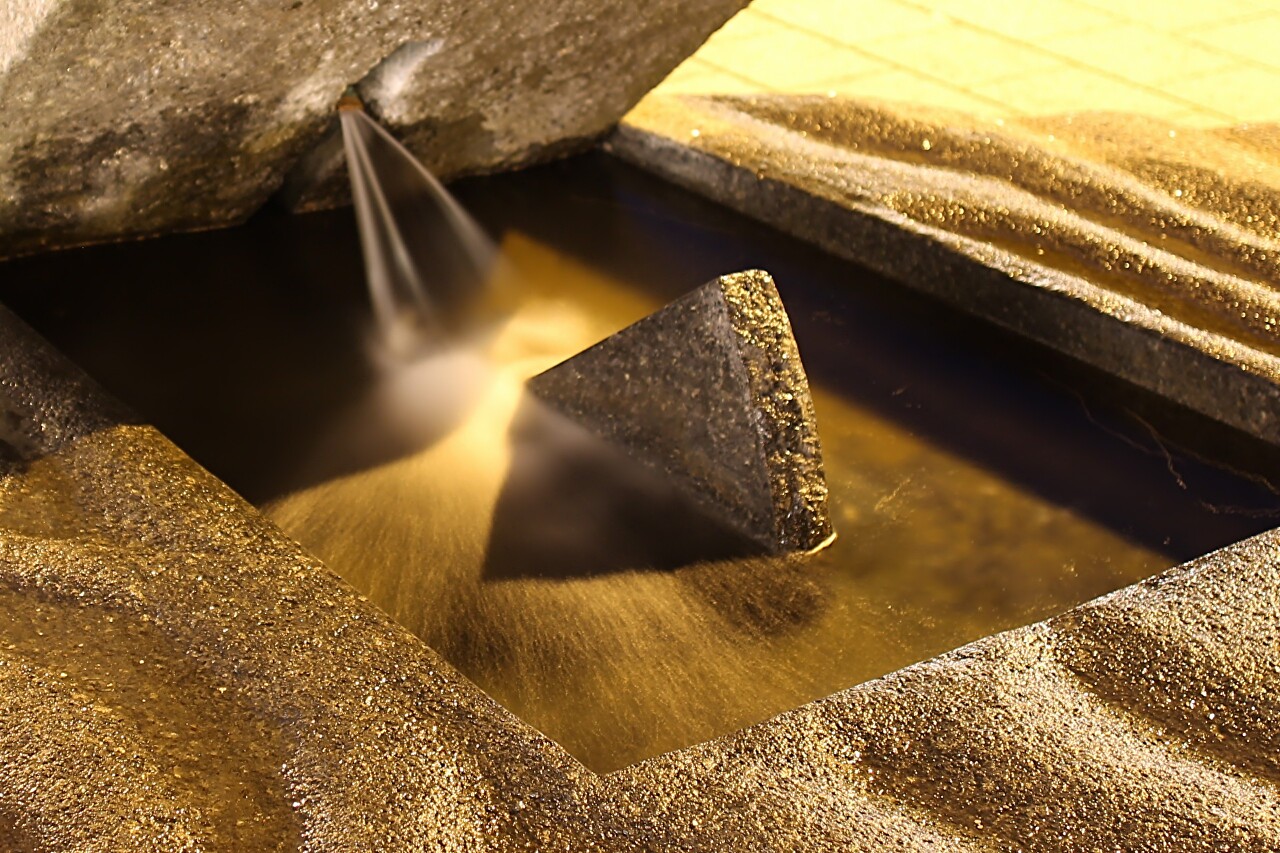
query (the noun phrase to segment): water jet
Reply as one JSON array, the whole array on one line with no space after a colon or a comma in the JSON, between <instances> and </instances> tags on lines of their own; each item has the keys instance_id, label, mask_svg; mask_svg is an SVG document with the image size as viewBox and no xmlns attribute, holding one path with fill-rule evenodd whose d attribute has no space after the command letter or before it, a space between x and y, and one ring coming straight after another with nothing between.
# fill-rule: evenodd
<instances>
[{"instance_id":1,"label":"water jet","mask_svg":"<svg viewBox=\"0 0 1280 853\"><path fill-rule=\"evenodd\" d=\"M499 269L495 246L430 171L364 111L363 104L351 89L337 105L368 284L381 343L394 352L407 354L431 345L433 340L462 333L484 304L493 304Z\"/></svg>"}]
</instances>

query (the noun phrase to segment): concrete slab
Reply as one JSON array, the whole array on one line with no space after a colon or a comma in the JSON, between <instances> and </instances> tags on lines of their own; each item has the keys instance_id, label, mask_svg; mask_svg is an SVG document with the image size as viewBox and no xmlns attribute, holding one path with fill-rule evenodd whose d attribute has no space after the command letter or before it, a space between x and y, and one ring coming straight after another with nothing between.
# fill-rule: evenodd
<instances>
[{"instance_id":1,"label":"concrete slab","mask_svg":"<svg viewBox=\"0 0 1280 853\"><path fill-rule=\"evenodd\" d=\"M818 96L688 97L646 99L608 144L613 152L650 170L840 255L1274 444L1280 440L1280 299L1275 290L1280 234L1272 210L1280 209L1280 171L1273 125L1196 132L1137 117L1101 114L989 122L959 113Z\"/></svg>"}]
</instances>

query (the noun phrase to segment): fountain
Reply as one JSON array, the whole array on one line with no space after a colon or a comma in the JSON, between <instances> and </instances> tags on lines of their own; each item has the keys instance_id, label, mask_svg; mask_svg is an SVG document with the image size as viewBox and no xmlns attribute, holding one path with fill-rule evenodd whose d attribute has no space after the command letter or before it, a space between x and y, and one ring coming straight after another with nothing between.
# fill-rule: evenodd
<instances>
[{"instance_id":1,"label":"fountain","mask_svg":"<svg viewBox=\"0 0 1280 853\"><path fill-rule=\"evenodd\" d=\"M1227 504L1266 509L1269 495L1175 450L1174 466L1193 491L1182 491L1142 424L1127 415L1140 400L1125 389L1109 404L1098 376L1075 377L1061 362L1024 352L1010 368L1012 343L897 295L887 284L605 161L593 160L508 178L458 184L455 191L494 233L528 289L480 358L386 360L367 348L361 253L348 213L262 220L251 229L115 247L12 264L5 299L260 506L285 530L482 688L555 741L515 739L529 767L573 767L560 748L607 776L574 775L568 791L595 790L598 777L630 798L660 788L709 747L683 748L758 722L772 732L768 718L996 631L1016 627L1266 527L1269 521L1216 511ZM746 257L774 267L803 353L822 434L831 516L843 537L810 559L768 557L723 529L711 541L700 510L582 430L529 412L524 383L627 324L652 314L679 292L670 270L684 267L694 285ZM149 470L175 465L163 441L117 415L85 430L103 467L118 453L159 454ZM219 505L236 517L249 510L185 462L173 482L198 519ZM385 674L315 685L316 703L356 725L366 695L383 709L383 692L351 694ZM32 448L22 454L43 459L47 494L96 488L85 462ZM254 615L255 624L279 624L284 612L335 599L328 573L308 568L309 593L261 593L276 615ZM165 249L205 274L187 279L189 297L163 323L139 308L168 291ZM446 665L432 655L389 716L437 726L428 681ZM96 524L148 541L193 522L145 519L141 505ZM600 509L597 541L537 540L559 518L588 531L583 508ZM257 232L272 246L297 245L296 268L260 265ZM254 569L269 586L287 549L277 530ZM274 281L297 280L309 297L307 312L271 296ZM526 732L475 692L460 700L481 718ZM591 261L584 267L546 249L550 222L560 223L563 244ZM251 527L225 559L238 566L271 527ZM296 678L256 651L255 665L294 691ZM275 708L275 699L235 690L236 707ZM207 594L231 602L238 568ZM406 773L418 765L368 756L369 765ZM294 792L320 785L310 769L286 782ZM246 331L235 349L220 340L224 321ZM32 519L47 511L25 503L25 484L9 498ZM326 633L304 617L291 644ZM554 789L507 781L513 798ZM216 404L192 412L193 382ZM387 618L360 604L355 625ZM647 209L616 207L617 197L649 199ZM675 765L635 762L673 749ZM317 763L314 772L345 778L352 771ZM440 396L444 374L466 387ZM617 513L636 540L618 542ZM299 667L336 667L307 656ZM1036 378L1047 370L1071 388ZM53 532L31 520L29 536ZM401 632L394 649L419 641ZM67 399L94 397L77 385ZM378 827L398 820L381 810Z\"/></svg>"},{"instance_id":2,"label":"fountain","mask_svg":"<svg viewBox=\"0 0 1280 853\"><path fill-rule=\"evenodd\" d=\"M244 227L18 259L0 267L0 526L0 849L879 849L899 844L950 849L1272 849L1280 845L1277 790L1275 456L1270 408L1269 336L1266 289L1239 283L1271 247L1263 234L1221 270L1207 260L1226 230L1163 204L1187 254L1098 278L1051 252L1085 231L1003 243L982 228L1023 233L1035 210L1001 202L1062 188L1035 169L956 210L929 194L895 193L883 176L973 190L949 170L977 136L931 132L927 156L903 149L923 120L853 112L838 102L715 99L644 105L608 143L615 153L803 237L795 240L597 153L511 175L458 180L446 191L350 99L333 130L314 118L312 89L330 99L338 70L398 133L453 141L439 146L449 174L533 161L594 134L597 116L570 111L557 141L512 132L496 108L485 119L395 112L399 92L453 92L433 61L463 49L419 27L397 48L379 33L278 95L289 117L276 134L248 99L228 172L176 169L196 187L226 173L238 180L186 212L151 203L167 185L155 130L174 114L139 115L134 149L84 160L83 184L155 170L126 206L116 194L60 224L49 219L58 188L25 183L19 208L0 208L4 252L231 221L255 206L244 188L290 178L289 204L322 207L335 198L333 152L344 131L356 214L262 212ZM38 110L20 104L14 125L37 142L0 153L49 163L64 154L40 133ZM53 36L39 34L0 75L35 75ZM847 122L874 124L880 148L853 152ZM1169 271L1191 296L1173 300L1152 282ZM872 262L879 274L815 249L807 240ZM721 6L706 2L674 15L710 20ZM979 149L994 158L1014 146L997 133ZM951 301L907 294L881 272ZM1193 366L1212 367L1212 384L1191 382Z\"/></svg>"}]
</instances>

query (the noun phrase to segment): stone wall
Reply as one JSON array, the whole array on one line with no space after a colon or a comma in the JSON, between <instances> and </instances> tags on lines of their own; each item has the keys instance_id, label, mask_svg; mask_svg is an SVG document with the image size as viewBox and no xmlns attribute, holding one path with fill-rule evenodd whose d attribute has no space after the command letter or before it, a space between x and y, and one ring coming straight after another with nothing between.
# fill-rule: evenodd
<instances>
[{"instance_id":1,"label":"stone wall","mask_svg":"<svg viewBox=\"0 0 1280 853\"><path fill-rule=\"evenodd\" d=\"M359 83L373 110L435 170L445 175L504 169L571 150L600 135L739 7L743 0L709 0L636 4L610 0L547 0L534 4L457 0L220 0L196 4L135 0L106 3L63 0L19 0L0 11L0 97L6 116L0 136L0 257L71 245L237 223L261 207L279 188L287 172L332 129L332 106L347 85Z\"/></svg>"}]
</instances>

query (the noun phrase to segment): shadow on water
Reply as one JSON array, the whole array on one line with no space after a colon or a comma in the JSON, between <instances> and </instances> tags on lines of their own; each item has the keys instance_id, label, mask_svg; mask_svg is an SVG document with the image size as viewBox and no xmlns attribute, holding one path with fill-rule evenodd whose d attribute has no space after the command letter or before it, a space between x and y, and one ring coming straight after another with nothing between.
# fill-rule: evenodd
<instances>
[{"instance_id":1,"label":"shadow on water","mask_svg":"<svg viewBox=\"0 0 1280 853\"><path fill-rule=\"evenodd\" d=\"M527 393L522 399L509 431L513 456L495 506L483 570L484 578L496 580L518 577L574 577L631 569L671 570L705 561L724 561L763 554L761 546L710 515L676 489L668 477L637 462Z\"/></svg>"},{"instance_id":2,"label":"shadow on water","mask_svg":"<svg viewBox=\"0 0 1280 853\"><path fill-rule=\"evenodd\" d=\"M359 243L350 210L296 217L268 208L245 227L79 249L11 261L0 266L0 299L102 384L253 503L261 505L284 494L398 459L428 447L455 426L486 379L474 347L454 347L409 360L390 358L372 342L377 333L365 286Z\"/></svg>"},{"instance_id":3,"label":"shadow on water","mask_svg":"<svg viewBox=\"0 0 1280 853\"><path fill-rule=\"evenodd\" d=\"M364 347L370 319L357 238L349 213L312 217L304 230L278 211L269 211L244 228L66 251L7 262L0 277L0 299L114 394L143 415L251 501L258 502L306 484L296 473L310 454L317 426L330 422L365 396L377 372ZM392 438L365 465L394 454L403 442Z\"/></svg>"}]
</instances>

